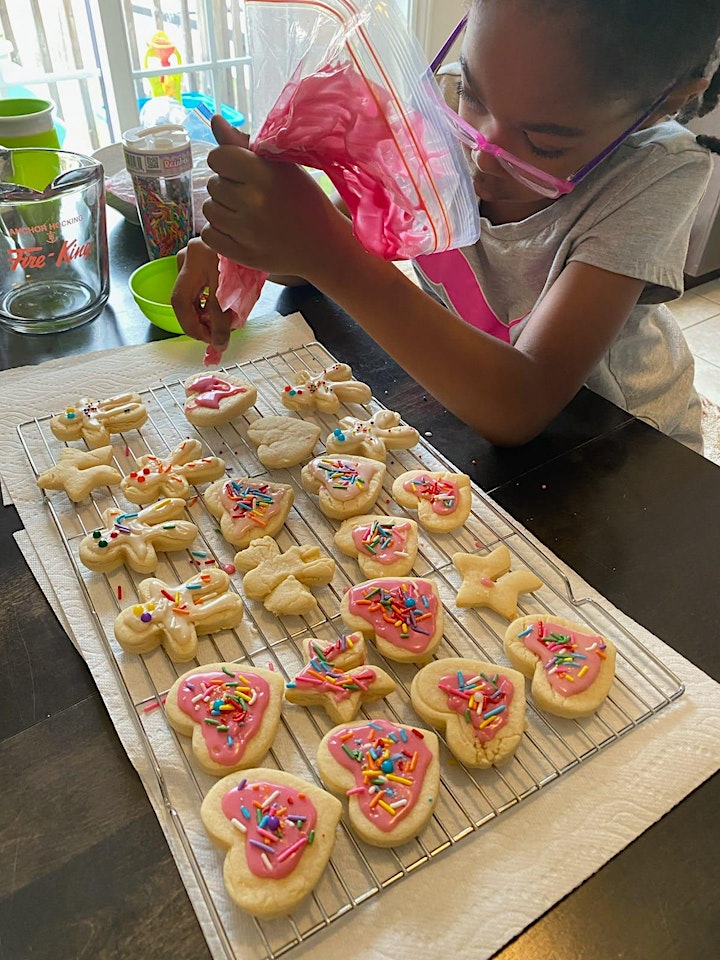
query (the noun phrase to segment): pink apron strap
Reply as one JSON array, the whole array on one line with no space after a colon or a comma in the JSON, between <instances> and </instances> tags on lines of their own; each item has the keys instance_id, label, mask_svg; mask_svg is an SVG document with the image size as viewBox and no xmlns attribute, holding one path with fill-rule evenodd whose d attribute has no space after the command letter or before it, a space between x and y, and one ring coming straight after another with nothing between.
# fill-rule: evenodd
<instances>
[{"instance_id":1,"label":"pink apron strap","mask_svg":"<svg viewBox=\"0 0 720 960\"><path fill-rule=\"evenodd\" d=\"M505 342L510 342L510 329L518 320L513 321L508 325L501 322L492 311L487 303L477 277L461 250L451 250L430 255L421 255L414 260L421 272L431 285L441 288L445 300L465 322Z\"/></svg>"}]
</instances>

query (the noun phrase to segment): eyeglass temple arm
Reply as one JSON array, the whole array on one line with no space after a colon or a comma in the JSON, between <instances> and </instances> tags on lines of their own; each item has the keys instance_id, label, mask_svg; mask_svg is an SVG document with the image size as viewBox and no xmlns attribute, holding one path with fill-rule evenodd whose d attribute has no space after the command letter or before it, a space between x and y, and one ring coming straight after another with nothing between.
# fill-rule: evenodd
<instances>
[{"instance_id":1,"label":"eyeglass temple arm","mask_svg":"<svg viewBox=\"0 0 720 960\"><path fill-rule=\"evenodd\" d=\"M453 30L431 63L429 69L430 73L434 73L443 62L454 42L465 26L468 18L467 12L461 19L457 25Z\"/></svg>"}]
</instances>

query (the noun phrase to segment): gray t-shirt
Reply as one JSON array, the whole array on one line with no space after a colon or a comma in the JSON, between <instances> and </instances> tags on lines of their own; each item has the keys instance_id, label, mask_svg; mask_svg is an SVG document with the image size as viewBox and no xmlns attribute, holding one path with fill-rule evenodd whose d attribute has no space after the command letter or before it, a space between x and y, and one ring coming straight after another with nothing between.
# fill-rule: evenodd
<instances>
[{"instance_id":1,"label":"gray t-shirt","mask_svg":"<svg viewBox=\"0 0 720 960\"><path fill-rule=\"evenodd\" d=\"M709 154L686 129L672 120L635 133L571 192L522 222L494 225L481 217L481 234L477 244L462 251L479 281L487 304L502 324L511 325L509 340L514 343L536 308L564 268L570 261L584 262L615 273L645 280L645 289L611 347L587 380L587 387L692 448L701 452L700 405L693 386L694 362L677 323L663 302L677 298L683 291L683 271L690 230L712 168ZM460 73L451 67L439 78L446 97L455 108L457 102L455 83ZM422 281L442 302L450 304L441 287L430 282L420 270Z\"/></svg>"}]
</instances>

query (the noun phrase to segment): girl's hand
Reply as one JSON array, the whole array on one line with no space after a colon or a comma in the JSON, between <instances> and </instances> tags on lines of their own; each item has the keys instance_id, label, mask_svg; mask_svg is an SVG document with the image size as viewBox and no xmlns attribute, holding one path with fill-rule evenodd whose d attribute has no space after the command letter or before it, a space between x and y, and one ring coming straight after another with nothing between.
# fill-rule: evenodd
<instances>
[{"instance_id":1,"label":"girl's hand","mask_svg":"<svg viewBox=\"0 0 720 960\"><path fill-rule=\"evenodd\" d=\"M350 226L311 177L295 164L266 160L247 149L249 139L217 115L213 120L213 132L220 146L209 153L208 162L217 175L210 178L207 186L210 197L203 205L203 212L209 223L202 231L202 238L208 246L232 260L268 273L300 276L311 280L316 265L337 253L341 235L344 240L351 232Z\"/></svg>"},{"instance_id":2,"label":"girl's hand","mask_svg":"<svg viewBox=\"0 0 720 960\"><path fill-rule=\"evenodd\" d=\"M223 313L218 303L216 295L219 278L217 253L211 249L199 238L193 238L178 255L179 274L172 293L171 302L181 327L187 335L211 345L222 351L226 348L229 338L231 323L236 314L229 310Z\"/></svg>"}]
</instances>

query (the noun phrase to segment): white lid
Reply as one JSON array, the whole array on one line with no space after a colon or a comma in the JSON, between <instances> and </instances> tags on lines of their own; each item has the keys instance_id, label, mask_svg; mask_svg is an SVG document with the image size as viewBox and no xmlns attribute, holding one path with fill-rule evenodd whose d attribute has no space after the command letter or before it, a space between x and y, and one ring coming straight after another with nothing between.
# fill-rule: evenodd
<instances>
[{"instance_id":1,"label":"white lid","mask_svg":"<svg viewBox=\"0 0 720 960\"><path fill-rule=\"evenodd\" d=\"M190 142L188 132L183 126L176 124L165 124L152 127L137 127L124 132L122 136L124 146L129 152L148 154L166 154L186 149Z\"/></svg>"}]
</instances>

